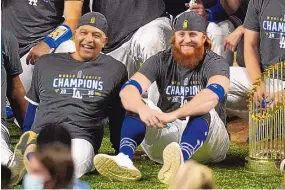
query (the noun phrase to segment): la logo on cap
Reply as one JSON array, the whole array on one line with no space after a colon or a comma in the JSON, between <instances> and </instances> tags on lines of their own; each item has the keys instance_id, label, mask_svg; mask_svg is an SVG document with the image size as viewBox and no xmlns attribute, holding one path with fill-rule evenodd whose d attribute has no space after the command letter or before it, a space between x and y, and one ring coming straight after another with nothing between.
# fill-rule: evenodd
<instances>
[{"instance_id":1,"label":"la logo on cap","mask_svg":"<svg viewBox=\"0 0 285 190\"><path fill-rule=\"evenodd\" d=\"M187 29L188 25L188 20L184 20L183 25L183 29Z\"/></svg>"},{"instance_id":2,"label":"la logo on cap","mask_svg":"<svg viewBox=\"0 0 285 190\"><path fill-rule=\"evenodd\" d=\"M90 22L90 24L94 24L95 22L95 17L91 17Z\"/></svg>"}]
</instances>

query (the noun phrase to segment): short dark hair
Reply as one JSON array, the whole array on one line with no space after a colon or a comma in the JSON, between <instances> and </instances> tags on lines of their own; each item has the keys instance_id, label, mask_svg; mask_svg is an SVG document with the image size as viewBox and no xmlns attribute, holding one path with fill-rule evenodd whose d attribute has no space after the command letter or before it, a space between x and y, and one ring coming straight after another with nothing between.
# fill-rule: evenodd
<instances>
[{"instance_id":1,"label":"short dark hair","mask_svg":"<svg viewBox=\"0 0 285 190\"><path fill-rule=\"evenodd\" d=\"M59 142L70 147L71 147L71 136L67 129L61 124L55 123L49 123L45 125L44 125L38 135L37 140L37 147L42 146L46 144L54 143L55 142Z\"/></svg>"},{"instance_id":2,"label":"short dark hair","mask_svg":"<svg viewBox=\"0 0 285 190\"><path fill-rule=\"evenodd\" d=\"M42 165L49 171L51 178L51 179L45 186L46 189L68 189L72 188L73 182L74 169L74 165L71 152L71 147L59 142L52 142L54 143L45 144L40 147L37 147L37 149L35 153L35 158L37 158Z\"/></svg>"}]
</instances>

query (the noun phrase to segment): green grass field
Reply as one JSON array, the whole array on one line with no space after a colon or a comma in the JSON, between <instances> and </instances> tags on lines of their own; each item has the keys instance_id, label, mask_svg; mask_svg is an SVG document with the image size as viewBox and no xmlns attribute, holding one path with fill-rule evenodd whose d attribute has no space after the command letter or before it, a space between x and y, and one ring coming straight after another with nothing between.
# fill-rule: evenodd
<instances>
[{"instance_id":1,"label":"green grass field","mask_svg":"<svg viewBox=\"0 0 285 190\"><path fill-rule=\"evenodd\" d=\"M215 188L224 189L247 189L251 188L260 189L279 189L281 182L281 176L269 176L254 174L248 172L245 166L245 159L248 150L246 145L231 144L226 160L221 163L208 166L214 171ZM95 171L87 174L80 179L87 181L90 184L92 188L97 189L164 189L168 186L161 184L157 178L157 174L161 166L149 160L137 160L139 161L134 161L134 163L142 173L142 179L137 182L123 182L111 181L111 180L101 176ZM108 153L112 154L113 152L109 142L108 131L107 129L100 151L102 153ZM20 130L14 126L10 125L9 129L11 134L12 142L13 148L17 142L20 136ZM21 186L17 186L17 188L21 188Z\"/></svg>"}]
</instances>

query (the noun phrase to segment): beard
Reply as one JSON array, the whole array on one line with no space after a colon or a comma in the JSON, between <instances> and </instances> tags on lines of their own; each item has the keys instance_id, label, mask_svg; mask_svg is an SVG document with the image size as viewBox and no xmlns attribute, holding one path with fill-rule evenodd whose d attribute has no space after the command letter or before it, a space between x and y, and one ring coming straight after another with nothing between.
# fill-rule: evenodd
<instances>
[{"instance_id":1,"label":"beard","mask_svg":"<svg viewBox=\"0 0 285 190\"><path fill-rule=\"evenodd\" d=\"M181 51L180 46L175 43L175 38L174 37L172 41L173 55L178 65L181 65L186 68L190 68L192 69L196 67L199 63L204 58L205 52L204 44L201 44L200 47L196 48L193 49L195 50L190 50L189 52L185 53Z\"/></svg>"}]
</instances>

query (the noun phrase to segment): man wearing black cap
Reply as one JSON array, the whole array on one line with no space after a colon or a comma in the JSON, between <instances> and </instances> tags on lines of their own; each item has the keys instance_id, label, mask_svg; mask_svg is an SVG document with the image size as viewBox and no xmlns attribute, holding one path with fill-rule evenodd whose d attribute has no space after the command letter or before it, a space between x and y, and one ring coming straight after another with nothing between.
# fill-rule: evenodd
<instances>
[{"instance_id":1,"label":"man wearing black cap","mask_svg":"<svg viewBox=\"0 0 285 190\"><path fill-rule=\"evenodd\" d=\"M229 87L229 67L226 61L220 56L211 51L211 43L205 33L206 29L206 24L204 19L193 11L185 12L179 16L174 24L175 33L172 37L172 47L149 58L142 67L122 88L120 95L123 105L128 112L124 120L121 132L120 153L116 156L112 156L101 154L95 155L94 162L95 167L99 173L107 177L122 181L131 180L133 181L141 178L141 173L132 163L132 159L137 146L141 145L151 160L164 164L158 175L159 181L169 184L172 180L181 164L190 159L194 159L202 163L222 161L225 157L229 146L229 138L225 126L225 107L226 97ZM160 94L159 102L156 107L150 100L144 99L142 101L140 94L146 91L155 80L156 80Z\"/></svg>"},{"instance_id":2,"label":"man wearing black cap","mask_svg":"<svg viewBox=\"0 0 285 190\"><path fill-rule=\"evenodd\" d=\"M110 122L110 128L112 135L116 134L119 136L112 138L113 147L117 150L119 149L120 131L125 112L121 104L119 93L121 87L127 80L127 71L125 67L122 63L107 55L101 53L102 48L106 45L107 38L105 34L107 30L107 22L105 18L102 14L95 12L90 12L80 18L74 37L76 52L72 53L64 53L50 54L42 56L37 60L33 75L31 87L26 96L30 104L28 109L31 109L26 116L24 124L27 129L32 125L32 130L23 134L15 149L16 158L18 169L18 175L13 176L19 180L12 180L18 183L25 171L24 163L26 163L31 152L34 152L28 147L35 143L36 135L47 123L61 123L70 132L72 140L72 151L75 164L75 173L76 177L80 177L93 168L92 160L100 147L103 136L103 127L102 120L108 115ZM37 108L36 116L35 114L36 106Z\"/></svg>"}]
</instances>

